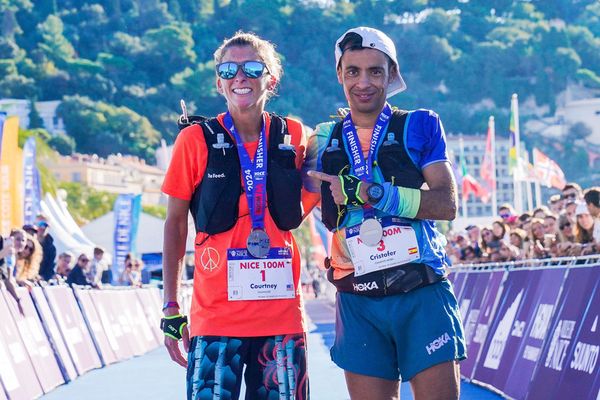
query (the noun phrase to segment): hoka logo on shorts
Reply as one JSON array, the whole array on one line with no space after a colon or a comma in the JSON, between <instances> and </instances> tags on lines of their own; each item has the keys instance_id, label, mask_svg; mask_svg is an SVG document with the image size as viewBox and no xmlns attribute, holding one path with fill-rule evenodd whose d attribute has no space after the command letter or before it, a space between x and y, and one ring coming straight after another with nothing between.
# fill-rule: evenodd
<instances>
[{"instance_id":1,"label":"hoka logo on shorts","mask_svg":"<svg viewBox=\"0 0 600 400\"><path fill-rule=\"evenodd\" d=\"M430 355L437 350L450 341L450 337L448 333L447 332L443 334L443 335L436 339L426 347L426 349L428 353L428 355Z\"/></svg>"},{"instance_id":2,"label":"hoka logo on shorts","mask_svg":"<svg viewBox=\"0 0 600 400\"><path fill-rule=\"evenodd\" d=\"M361 292L368 291L380 288L378 286L375 280L371 282L363 283L353 283L354 291Z\"/></svg>"},{"instance_id":3,"label":"hoka logo on shorts","mask_svg":"<svg viewBox=\"0 0 600 400\"><path fill-rule=\"evenodd\" d=\"M226 176L224 172L219 174L213 173L208 173L208 178L210 179L214 179L225 178Z\"/></svg>"}]
</instances>

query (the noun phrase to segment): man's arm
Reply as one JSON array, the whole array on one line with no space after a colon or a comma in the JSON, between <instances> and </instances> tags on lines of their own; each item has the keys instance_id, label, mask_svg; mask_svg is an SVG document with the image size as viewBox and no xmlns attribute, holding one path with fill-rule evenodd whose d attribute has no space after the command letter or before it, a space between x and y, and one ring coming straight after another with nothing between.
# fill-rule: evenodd
<instances>
[{"instance_id":1,"label":"man's arm","mask_svg":"<svg viewBox=\"0 0 600 400\"><path fill-rule=\"evenodd\" d=\"M418 212L416 218L420 219L443 220L452 220L456 218L458 202L456 184L451 168L448 162L439 162L427 166L422 172L430 190L421 190L421 200Z\"/></svg>"},{"instance_id":2,"label":"man's arm","mask_svg":"<svg viewBox=\"0 0 600 400\"><path fill-rule=\"evenodd\" d=\"M189 201L180 199L170 196L168 201L167 214L164 230L163 263L163 278L164 302L178 302L178 297L180 280L185 252L187 233L187 219L189 207ZM185 367L187 366L187 362L181 352L178 345L178 341L169 337L165 337L165 344L172 360ZM166 317L172 316L180 314L180 310L176 307L168 307L163 310ZM182 335L185 350L187 351L189 347L189 337L186 326Z\"/></svg>"}]
</instances>

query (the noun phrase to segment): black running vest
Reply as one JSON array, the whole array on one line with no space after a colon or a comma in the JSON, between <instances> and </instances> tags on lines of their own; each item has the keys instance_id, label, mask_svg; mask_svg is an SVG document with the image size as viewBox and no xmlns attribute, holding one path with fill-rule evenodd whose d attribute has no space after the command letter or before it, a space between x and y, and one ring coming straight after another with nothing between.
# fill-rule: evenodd
<instances>
[{"instance_id":1,"label":"black running vest","mask_svg":"<svg viewBox=\"0 0 600 400\"><path fill-rule=\"evenodd\" d=\"M244 191L241 181L241 166L235 142L215 117L199 124L202 128L208 151L206 170L200 184L195 189L190 204L190 210L195 223L196 232L215 234L230 230L238 222L239 200ZM300 172L295 165L296 153L294 148L279 148L279 144L284 144L284 135L288 134L288 125L285 119L274 114L270 114L267 172L267 204L270 214L278 228L286 231L298 227L302 221L301 192L302 185ZM228 149L218 146L217 137L219 133L223 134L224 142L229 144Z\"/></svg>"},{"instance_id":2,"label":"black running vest","mask_svg":"<svg viewBox=\"0 0 600 400\"><path fill-rule=\"evenodd\" d=\"M386 182L390 182L395 186L400 186L417 189L421 187L425 180L419 168L415 166L407 152L404 140L404 129L408 111L394 110L383 142L379 147L374 165L378 165ZM321 162L323 172L332 175L345 175L350 174L350 160L342 136L342 121L339 121L333 128L326 150L322 153ZM347 207L342 205L336 205L331 194L328 182L321 182L321 197L322 221L331 232L337 230L346 217ZM389 133L394 133L395 143L387 142ZM337 139L339 145L337 151L332 145L332 139Z\"/></svg>"}]
</instances>

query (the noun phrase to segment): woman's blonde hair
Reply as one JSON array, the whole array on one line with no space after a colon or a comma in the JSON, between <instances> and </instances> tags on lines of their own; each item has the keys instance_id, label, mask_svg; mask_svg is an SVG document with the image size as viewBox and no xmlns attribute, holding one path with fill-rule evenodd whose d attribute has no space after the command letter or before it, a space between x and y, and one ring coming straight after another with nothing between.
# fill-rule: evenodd
<instances>
[{"instance_id":1,"label":"woman's blonde hair","mask_svg":"<svg viewBox=\"0 0 600 400\"><path fill-rule=\"evenodd\" d=\"M17 280L34 280L38 279L40 267L43 256L43 250L37 238L27 233L25 235L25 239L27 243L26 246L29 246L31 241L33 248L29 255L25 257L21 256L21 252L17 254L17 267L16 276Z\"/></svg>"}]
</instances>

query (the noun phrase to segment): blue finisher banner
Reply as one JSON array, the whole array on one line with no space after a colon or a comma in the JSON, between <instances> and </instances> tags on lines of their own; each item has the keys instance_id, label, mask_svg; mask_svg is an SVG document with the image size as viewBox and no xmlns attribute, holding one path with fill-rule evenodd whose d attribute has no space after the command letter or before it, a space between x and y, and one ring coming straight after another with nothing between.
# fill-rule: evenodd
<instances>
[{"instance_id":1,"label":"blue finisher banner","mask_svg":"<svg viewBox=\"0 0 600 400\"><path fill-rule=\"evenodd\" d=\"M141 196L130 194L122 194L117 197L114 206L114 219L115 223L114 234L114 251L113 274L113 280L117 280L124 268L125 259L128 253L135 251L135 241L137 234L138 223L141 206Z\"/></svg>"}]
</instances>

